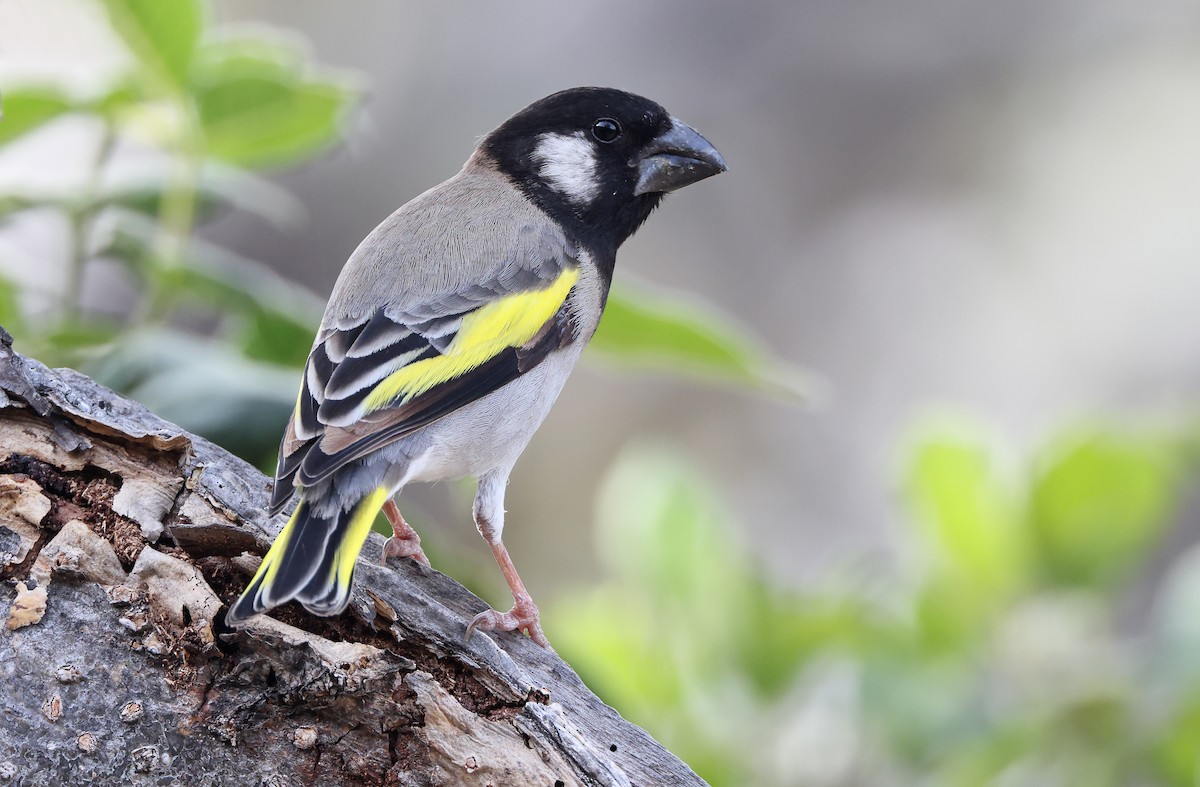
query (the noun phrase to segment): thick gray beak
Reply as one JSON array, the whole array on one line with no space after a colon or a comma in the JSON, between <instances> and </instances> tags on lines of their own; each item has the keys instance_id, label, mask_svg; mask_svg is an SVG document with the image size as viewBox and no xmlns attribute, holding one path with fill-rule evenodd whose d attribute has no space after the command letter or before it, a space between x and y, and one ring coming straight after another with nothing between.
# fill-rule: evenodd
<instances>
[{"instance_id":1,"label":"thick gray beak","mask_svg":"<svg viewBox=\"0 0 1200 787\"><path fill-rule=\"evenodd\" d=\"M634 191L635 195L657 192L670 192L724 171L728 168L721 155L707 140L691 127L676 118L671 118L671 127L651 141L635 162L638 169L638 178Z\"/></svg>"}]
</instances>

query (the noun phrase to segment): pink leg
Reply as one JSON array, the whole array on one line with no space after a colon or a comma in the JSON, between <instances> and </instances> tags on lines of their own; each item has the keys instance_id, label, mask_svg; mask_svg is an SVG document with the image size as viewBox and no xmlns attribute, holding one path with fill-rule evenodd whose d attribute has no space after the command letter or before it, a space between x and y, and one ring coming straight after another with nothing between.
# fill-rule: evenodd
<instances>
[{"instance_id":1,"label":"pink leg","mask_svg":"<svg viewBox=\"0 0 1200 787\"><path fill-rule=\"evenodd\" d=\"M393 536L386 541L382 551L381 561L385 564L390 557L402 558L409 557L429 567L430 563L422 549L419 535L405 521L394 501L390 498L384 505L382 509L393 530Z\"/></svg>"},{"instance_id":2,"label":"pink leg","mask_svg":"<svg viewBox=\"0 0 1200 787\"><path fill-rule=\"evenodd\" d=\"M512 609L503 613L490 609L476 616L467 627L466 637L468 641L476 629L488 631L523 631L535 642L544 648L551 649L540 625L538 609L521 580L506 548L500 540L497 539L489 545L513 595L515 603Z\"/></svg>"}]
</instances>

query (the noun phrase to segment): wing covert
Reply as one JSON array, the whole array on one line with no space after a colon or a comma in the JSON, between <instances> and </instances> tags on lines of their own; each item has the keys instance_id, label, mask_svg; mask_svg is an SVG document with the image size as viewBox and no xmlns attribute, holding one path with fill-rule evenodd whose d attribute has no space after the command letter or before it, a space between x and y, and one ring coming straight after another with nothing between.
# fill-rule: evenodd
<instances>
[{"instance_id":1,"label":"wing covert","mask_svg":"<svg viewBox=\"0 0 1200 787\"><path fill-rule=\"evenodd\" d=\"M500 282L442 299L438 309L410 309L410 314L396 314L383 307L356 323L343 322L320 333L308 360L297 405L282 442L272 510L285 506L295 485L308 486L329 477L346 463L422 427L491 392L537 365L550 350L574 340L574 324L566 301L580 274L578 262L567 257L557 276L545 282L544 271L534 279L511 277L510 283L546 283L540 288L509 291Z\"/></svg>"}]
</instances>

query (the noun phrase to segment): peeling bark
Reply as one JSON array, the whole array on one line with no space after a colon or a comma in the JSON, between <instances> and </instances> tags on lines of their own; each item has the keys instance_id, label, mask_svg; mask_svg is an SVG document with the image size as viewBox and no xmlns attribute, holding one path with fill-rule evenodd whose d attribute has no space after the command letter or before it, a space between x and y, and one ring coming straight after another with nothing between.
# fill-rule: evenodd
<instances>
[{"instance_id":1,"label":"peeling bark","mask_svg":"<svg viewBox=\"0 0 1200 787\"><path fill-rule=\"evenodd\" d=\"M478 635L464 644L465 623L487 606L451 579L411 561L378 565L382 540L373 534L358 565L352 608L338 618L317 618L290 604L233 632L222 617L284 521L265 516L271 481L243 462L70 370L52 370L11 351L11 337L0 332L0 603L0 784L267 785L492 785L496 787L571 785L703 785L689 768L594 696L564 662L518 634Z\"/></svg>"}]
</instances>

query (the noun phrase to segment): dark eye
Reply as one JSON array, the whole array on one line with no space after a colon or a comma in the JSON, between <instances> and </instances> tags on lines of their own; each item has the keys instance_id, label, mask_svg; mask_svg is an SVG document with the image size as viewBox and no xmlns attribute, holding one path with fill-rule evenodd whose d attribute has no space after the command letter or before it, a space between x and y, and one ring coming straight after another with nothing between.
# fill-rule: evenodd
<instances>
[{"instance_id":1,"label":"dark eye","mask_svg":"<svg viewBox=\"0 0 1200 787\"><path fill-rule=\"evenodd\" d=\"M592 128L592 133L595 138L602 143L611 143L621 136L622 130L618 121L611 118L601 118L595 122Z\"/></svg>"}]
</instances>

